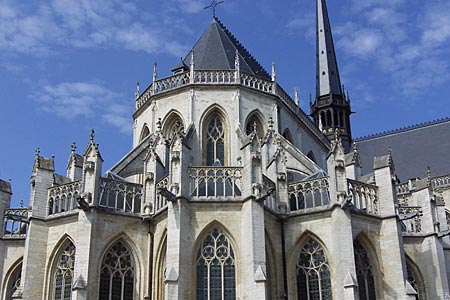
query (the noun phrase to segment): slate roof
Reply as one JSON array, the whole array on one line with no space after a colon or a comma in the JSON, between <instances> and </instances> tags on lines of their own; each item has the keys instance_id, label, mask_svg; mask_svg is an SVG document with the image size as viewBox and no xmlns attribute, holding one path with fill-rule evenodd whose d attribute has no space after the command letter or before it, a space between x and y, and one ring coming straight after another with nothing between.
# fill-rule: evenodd
<instances>
[{"instance_id":1,"label":"slate roof","mask_svg":"<svg viewBox=\"0 0 450 300\"><path fill-rule=\"evenodd\" d=\"M186 56L172 71L179 69L189 70L192 50L194 53L194 68L197 70L235 70L235 64L236 50L238 51L241 71L242 71L271 80L271 77L268 73L246 49L217 18L214 18L192 49Z\"/></svg>"},{"instance_id":2,"label":"slate roof","mask_svg":"<svg viewBox=\"0 0 450 300\"><path fill-rule=\"evenodd\" d=\"M374 161L374 156L383 156L387 154L388 147L392 147L392 152L396 173L401 182L404 182L411 178L425 178L427 174L427 167L430 167L432 176L439 176L448 174L450 169L450 118L447 118L395 130L356 139L355 138L362 164L362 173L365 174L372 172Z\"/></svg>"}]
</instances>

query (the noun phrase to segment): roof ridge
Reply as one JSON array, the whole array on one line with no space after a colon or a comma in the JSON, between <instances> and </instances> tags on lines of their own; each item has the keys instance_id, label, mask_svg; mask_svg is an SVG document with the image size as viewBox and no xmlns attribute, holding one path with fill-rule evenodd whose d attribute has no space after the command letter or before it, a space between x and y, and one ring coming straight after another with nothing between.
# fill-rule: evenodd
<instances>
[{"instance_id":1,"label":"roof ridge","mask_svg":"<svg viewBox=\"0 0 450 300\"><path fill-rule=\"evenodd\" d=\"M268 77L270 77L269 73L267 71L258 61L246 48L231 32L217 17L214 17L214 19L221 27L230 39L233 44L238 48L238 51L241 50L243 51L246 57L247 57L254 62L259 69ZM245 57L243 57L244 59L245 61Z\"/></svg>"},{"instance_id":2,"label":"roof ridge","mask_svg":"<svg viewBox=\"0 0 450 300\"><path fill-rule=\"evenodd\" d=\"M405 132L411 130L422 128L429 126L440 124L450 121L450 117L443 117L445 118L440 118L411 125L402 127L396 129L388 130L381 132L367 135L353 139L357 142L366 140L385 136L393 134Z\"/></svg>"}]
</instances>

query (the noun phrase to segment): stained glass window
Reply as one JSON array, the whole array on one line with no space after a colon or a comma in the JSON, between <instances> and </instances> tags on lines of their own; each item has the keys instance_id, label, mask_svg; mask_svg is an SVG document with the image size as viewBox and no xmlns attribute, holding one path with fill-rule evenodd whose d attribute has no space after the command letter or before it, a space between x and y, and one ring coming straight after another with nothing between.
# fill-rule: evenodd
<instances>
[{"instance_id":1,"label":"stained glass window","mask_svg":"<svg viewBox=\"0 0 450 300\"><path fill-rule=\"evenodd\" d=\"M375 283L374 281L373 268L371 264L366 250L362 244L356 240L354 242L354 248L355 262L359 292L359 296L360 300L376 300Z\"/></svg>"},{"instance_id":2,"label":"stained glass window","mask_svg":"<svg viewBox=\"0 0 450 300\"><path fill-rule=\"evenodd\" d=\"M329 269L328 262L323 249L319 243L311 238L310 238L300 252L296 268L297 270L297 299L314 300L332 300L332 294L330 270Z\"/></svg>"},{"instance_id":3,"label":"stained glass window","mask_svg":"<svg viewBox=\"0 0 450 300\"><path fill-rule=\"evenodd\" d=\"M411 285L415 290L417 292L416 299L417 300L424 300L425 298L425 290L424 286L423 281L418 273L418 270L415 268L413 266L408 260L406 264L407 274L407 279Z\"/></svg>"},{"instance_id":4,"label":"stained glass window","mask_svg":"<svg viewBox=\"0 0 450 300\"><path fill-rule=\"evenodd\" d=\"M108 251L103 258L100 279L99 300L133 300L134 282L134 266L130 251L122 241L117 241Z\"/></svg>"},{"instance_id":5,"label":"stained glass window","mask_svg":"<svg viewBox=\"0 0 450 300\"><path fill-rule=\"evenodd\" d=\"M72 288L73 276L75 257L75 248L74 243L70 242L64 249L60 256L57 264L56 269L54 280L54 300L70 300L72 295Z\"/></svg>"},{"instance_id":6,"label":"stained glass window","mask_svg":"<svg viewBox=\"0 0 450 300\"><path fill-rule=\"evenodd\" d=\"M220 165L224 165L224 161L225 151L224 147L225 133L223 123L221 119L218 115L214 115L209 121L206 129L206 162L208 166L212 166L216 160L220 160Z\"/></svg>"},{"instance_id":7,"label":"stained glass window","mask_svg":"<svg viewBox=\"0 0 450 300\"><path fill-rule=\"evenodd\" d=\"M12 297L13 295L20 286L21 280L22 263L20 263L20 265L16 267L11 276L9 281L8 288L6 294L6 298L7 300L11 300L13 299Z\"/></svg>"},{"instance_id":8,"label":"stained glass window","mask_svg":"<svg viewBox=\"0 0 450 300\"><path fill-rule=\"evenodd\" d=\"M236 281L235 258L233 249L226 236L218 229L213 229L203 241L198 251L196 265L196 280L197 284L196 291L198 300L236 300Z\"/></svg>"}]
</instances>

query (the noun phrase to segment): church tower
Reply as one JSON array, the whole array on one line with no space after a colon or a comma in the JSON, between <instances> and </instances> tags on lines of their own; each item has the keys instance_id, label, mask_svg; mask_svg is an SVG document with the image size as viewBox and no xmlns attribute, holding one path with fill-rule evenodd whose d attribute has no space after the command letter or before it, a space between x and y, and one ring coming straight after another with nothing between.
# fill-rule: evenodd
<instances>
[{"instance_id":1,"label":"church tower","mask_svg":"<svg viewBox=\"0 0 450 300\"><path fill-rule=\"evenodd\" d=\"M331 30L326 3L326 0L317 0L317 22L316 59L316 95L315 102L311 104L311 113L317 126L330 140L334 140L337 132L341 138L345 151L349 151L352 139L351 134L350 121L349 117L351 113L350 100L346 97L341 84Z\"/></svg>"}]
</instances>

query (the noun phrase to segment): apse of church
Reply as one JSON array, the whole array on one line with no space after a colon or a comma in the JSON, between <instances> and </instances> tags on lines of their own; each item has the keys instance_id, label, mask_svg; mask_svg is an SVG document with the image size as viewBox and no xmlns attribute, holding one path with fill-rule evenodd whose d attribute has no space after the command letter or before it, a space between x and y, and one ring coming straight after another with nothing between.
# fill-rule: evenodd
<instances>
[{"instance_id":1,"label":"apse of church","mask_svg":"<svg viewBox=\"0 0 450 300\"><path fill-rule=\"evenodd\" d=\"M311 117L300 108L298 91L292 99L277 80L275 63L268 73L215 15L217 1L213 1L214 17L197 42L167 78L158 78L158 65L154 64L151 84L143 91L136 87L132 149L106 173L103 167L102 151L113 151L100 148L92 131L82 152L73 144L70 152L65 176L56 172L54 157L47 158L36 150L30 182L30 204L10 208L12 191L11 182L0 180L0 213L5 219L0 224L0 297L5 300L18 299L86 300L177 299L233 300L242 299L356 300L420 300L449 299L450 219L446 203L450 197L450 176L443 174L400 181L396 175L408 166L394 163L401 152L393 152L386 147L383 154L372 155L373 145L389 138L389 144L407 138L408 134L422 134L431 128L447 128L450 124L448 119L362 139L352 138L350 119L352 113L350 101L341 84L326 0L317 0L316 95L310 105Z\"/></svg>"}]
</instances>

